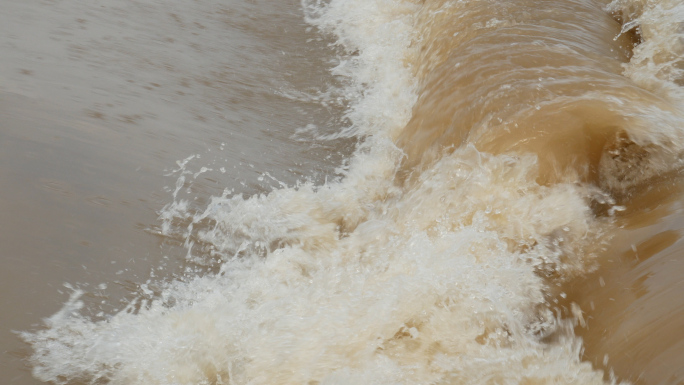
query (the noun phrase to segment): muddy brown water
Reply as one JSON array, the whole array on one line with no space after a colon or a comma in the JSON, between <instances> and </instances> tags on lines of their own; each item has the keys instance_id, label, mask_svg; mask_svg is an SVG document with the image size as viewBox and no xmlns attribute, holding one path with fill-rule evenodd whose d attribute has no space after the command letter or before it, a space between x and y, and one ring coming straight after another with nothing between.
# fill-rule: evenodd
<instances>
[{"instance_id":1,"label":"muddy brown water","mask_svg":"<svg viewBox=\"0 0 684 385\"><path fill-rule=\"evenodd\" d=\"M0 307L0 376L6 384L73 383L274 383L393 383L507 383L575 383L583 379L623 380L638 384L684 384L684 241L684 180L680 173L684 142L684 114L680 72L683 50L675 44L684 13L676 2L567 0L469 1L331 1L329 9L314 1L53 1L32 0L0 4ZM178 282L173 288L157 288L154 295L183 303L118 312L157 281ZM134 342L154 327L165 330L163 350L146 341L135 353L117 345L119 340ZM83 290L84 318L57 313L74 289ZM553 327L542 307L576 326L539 337ZM197 268L187 255L211 254L209 267ZM225 256L246 256L254 243L256 262L243 265ZM302 3L328 16L306 23ZM16 332L51 329L27 344ZM296 191L286 188L308 180L322 189ZM229 272L253 280L237 284L220 279ZM352 163L346 182L337 180L346 161ZM368 137L382 138L365 149L353 151ZM351 126L360 126L359 135L338 135ZM463 268L488 279L460 276ZM188 204L191 210L173 211L171 204ZM447 242L473 242L462 250ZM196 293L221 293L210 301ZM42 319L58 314L47 328ZM451 258L434 257L451 249ZM456 278L445 277L439 263ZM631 21L640 28L622 30Z\"/></svg>"}]
</instances>

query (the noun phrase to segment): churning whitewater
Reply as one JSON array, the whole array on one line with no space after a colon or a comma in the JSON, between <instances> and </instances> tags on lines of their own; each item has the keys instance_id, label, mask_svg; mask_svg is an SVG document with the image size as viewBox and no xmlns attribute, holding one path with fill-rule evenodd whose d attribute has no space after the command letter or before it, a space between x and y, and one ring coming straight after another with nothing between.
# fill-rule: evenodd
<instances>
[{"instance_id":1,"label":"churning whitewater","mask_svg":"<svg viewBox=\"0 0 684 385\"><path fill-rule=\"evenodd\" d=\"M584 323L582 309L574 303L563 309L561 285L594 269L631 190L679 167L683 141L682 93L684 49L681 43L684 8L678 1L617 0L608 5L597 0L329 0L302 3L307 22L335 38L345 53L332 73L344 80L350 126L339 128L339 135L359 138L357 150L340 171L344 177L318 186L308 182L248 198L226 192L198 211L178 196L160 213L164 235L184 237L191 261L211 268L171 282L156 282L158 293L147 291L120 312L95 321L85 314L78 289L61 311L46 320L45 329L21 335L35 349L31 361L36 378L59 384L595 384L620 381L582 360L582 341L574 335L573 326Z\"/></svg>"}]
</instances>

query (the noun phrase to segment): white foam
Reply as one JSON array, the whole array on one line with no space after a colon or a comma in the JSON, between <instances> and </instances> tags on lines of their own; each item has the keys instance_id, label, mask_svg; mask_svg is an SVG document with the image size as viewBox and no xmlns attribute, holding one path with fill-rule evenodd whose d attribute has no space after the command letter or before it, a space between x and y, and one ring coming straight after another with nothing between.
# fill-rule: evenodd
<instances>
[{"instance_id":1,"label":"white foam","mask_svg":"<svg viewBox=\"0 0 684 385\"><path fill-rule=\"evenodd\" d=\"M201 236L226 258L220 272L169 284L160 299L136 312L131 308L98 323L78 315L76 299L50 321L49 329L27 337L35 346L36 377L53 381L60 376L104 376L116 384L168 384L231 383L396 383L417 384L452 378L457 382L477 384L498 378L515 382L531 376L561 383L600 383L601 375L579 360L579 342L559 329L554 317L538 309L545 303L545 286L538 273L562 264L560 271L582 267L588 253L580 247L595 242L599 225L592 219L580 188L572 184L543 187L535 184L536 163L533 157L484 156L472 148L465 148L444 159L423 175L416 188L375 202L359 225L343 237L336 227L341 211L360 209L353 203L330 199L330 194L341 194L341 186L327 186L317 192L311 189L285 189L247 200L227 199L221 209L209 209L217 227ZM257 244L268 245L278 241L282 245L263 257L250 248ZM542 343L539 336L560 332L560 343ZM229 258L236 248L243 250L240 258ZM231 238L240 233L240 247Z\"/></svg>"},{"instance_id":2,"label":"white foam","mask_svg":"<svg viewBox=\"0 0 684 385\"><path fill-rule=\"evenodd\" d=\"M636 28L642 41L633 49L633 56L625 67L625 73L642 87L649 89L660 95L668 96L680 103L684 102L684 93L681 88L684 82L684 3L678 0L614 0L608 5L609 10L618 14L623 18L623 33Z\"/></svg>"}]
</instances>

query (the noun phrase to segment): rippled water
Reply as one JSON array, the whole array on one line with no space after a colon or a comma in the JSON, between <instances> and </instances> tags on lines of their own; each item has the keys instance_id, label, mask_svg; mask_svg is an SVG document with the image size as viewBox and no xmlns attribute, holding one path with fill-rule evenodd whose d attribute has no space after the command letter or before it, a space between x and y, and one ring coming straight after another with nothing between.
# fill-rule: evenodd
<instances>
[{"instance_id":1,"label":"rippled water","mask_svg":"<svg viewBox=\"0 0 684 385\"><path fill-rule=\"evenodd\" d=\"M0 156L3 262L3 345L8 347L1 363L9 383L212 384L355 384L364 383L441 384L678 383L684 380L684 309L680 302L682 181L680 174L684 144L683 43L684 6L675 0L561 0L471 1L345 0L290 2L141 1L88 3L73 0L13 3L0 6L3 57L0 75L0 112L4 119Z\"/></svg>"}]
</instances>

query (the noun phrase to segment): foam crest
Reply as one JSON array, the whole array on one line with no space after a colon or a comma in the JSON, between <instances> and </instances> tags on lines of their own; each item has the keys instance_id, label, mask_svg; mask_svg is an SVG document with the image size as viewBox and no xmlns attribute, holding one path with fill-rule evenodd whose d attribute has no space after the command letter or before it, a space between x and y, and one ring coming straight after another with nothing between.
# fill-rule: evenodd
<instances>
[{"instance_id":1,"label":"foam crest","mask_svg":"<svg viewBox=\"0 0 684 385\"><path fill-rule=\"evenodd\" d=\"M414 82L410 69L406 67L406 55L415 36L413 25L413 16L419 5L409 1L383 0L366 1L360 0L334 0L327 2L319 0L302 0L308 23L315 25L325 33L331 33L337 37L337 44L344 48L349 55L343 58L338 66L332 70L333 74L348 79L347 98L354 101L346 115L353 123L351 128L356 135L391 138L402 128L410 117L412 107L416 97Z\"/></svg>"},{"instance_id":2,"label":"foam crest","mask_svg":"<svg viewBox=\"0 0 684 385\"><path fill-rule=\"evenodd\" d=\"M608 9L620 16L623 22L622 34L635 30L641 40L634 48L632 57L625 67L625 73L641 86L661 94L668 95L681 103L684 99L684 95L680 87L684 85L684 3L676 0L655 1L649 0L614 0L609 4Z\"/></svg>"}]
</instances>

